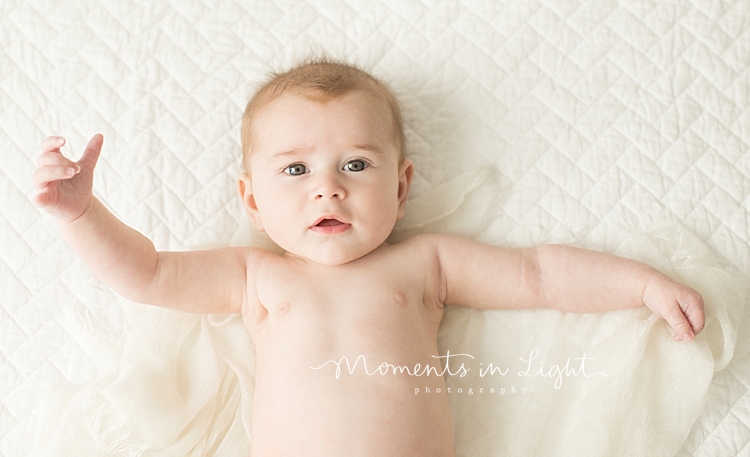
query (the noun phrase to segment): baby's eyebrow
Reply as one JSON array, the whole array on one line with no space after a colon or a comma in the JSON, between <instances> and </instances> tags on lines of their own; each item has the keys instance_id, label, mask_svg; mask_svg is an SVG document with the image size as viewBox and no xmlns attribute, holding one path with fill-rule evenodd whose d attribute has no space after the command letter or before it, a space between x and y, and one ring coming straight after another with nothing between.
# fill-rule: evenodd
<instances>
[{"instance_id":1,"label":"baby's eyebrow","mask_svg":"<svg viewBox=\"0 0 750 457\"><path fill-rule=\"evenodd\" d=\"M302 153L303 151L302 149L298 148L293 148L295 149L286 150L277 152L272 154L271 159L282 158L286 158L296 156Z\"/></svg>"},{"instance_id":2,"label":"baby's eyebrow","mask_svg":"<svg viewBox=\"0 0 750 457\"><path fill-rule=\"evenodd\" d=\"M356 149L374 153L378 155L382 156L384 153L382 148L374 144L363 144L361 145L357 145L353 146L355 150Z\"/></svg>"},{"instance_id":3,"label":"baby's eyebrow","mask_svg":"<svg viewBox=\"0 0 750 457\"><path fill-rule=\"evenodd\" d=\"M304 153L306 149L300 148L294 148L287 150L283 150L272 154L269 158L271 161L279 159L287 159L298 156ZM370 143L364 144L357 144L350 147L355 150L359 150L373 153L379 156L383 156L384 152L381 147Z\"/></svg>"}]
</instances>

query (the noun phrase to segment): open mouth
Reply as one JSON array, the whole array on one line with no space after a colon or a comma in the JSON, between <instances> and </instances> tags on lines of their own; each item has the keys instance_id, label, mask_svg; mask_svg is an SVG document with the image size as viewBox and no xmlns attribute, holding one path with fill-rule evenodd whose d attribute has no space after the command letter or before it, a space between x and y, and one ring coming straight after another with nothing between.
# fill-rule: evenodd
<instances>
[{"instance_id":1,"label":"open mouth","mask_svg":"<svg viewBox=\"0 0 750 457\"><path fill-rule=\"evenodd\" d=\"M336 219L327 219L327 218L322 220L315 226L322 227L330 227L334 226L343 225L344 223Z\"/></svg>"},{"instance_id":2,"label":"open mouth","mask_svg":"<svg viewBox=\"0 0 750 457\"><path fill-rule=\"evenodd\" d=\"M347 230L351 227L351 224L347 223L335 218L323 218L310 228L310 229L317 233L324 234L328 235L341 233Z\"/></svg>"}]
</instances>

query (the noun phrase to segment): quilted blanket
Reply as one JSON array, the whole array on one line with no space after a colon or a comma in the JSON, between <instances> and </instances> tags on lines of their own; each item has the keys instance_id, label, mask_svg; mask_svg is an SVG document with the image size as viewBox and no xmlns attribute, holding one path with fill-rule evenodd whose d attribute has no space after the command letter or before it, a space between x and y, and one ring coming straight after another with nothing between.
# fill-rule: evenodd
<instances>
[{"instance_id":1,"label":"quilted blanket","mask_svg":"<svg viewBox=\"0 0 750 457\"><path fill-rule=\"evenodd\" d=\"M643 260L696 288L706 297L709 324L693 345L672 345L667 328L643 310L590 315L449 308L440 333L440 351L473 354L476 373L490 364L512 374L449 380L458 455L607 455L750 456L750 336L747 316L750 255L750 4L744 0L719 1L396 0L294 1L3 0L0 9L0 455L243 455L252 441L248 421L253 381L252 346L236 318L193 316L131 304L101 285L65 245L52 219L31 205L31 178L41 140L52 133L66 136L74 157L94 132L105 134L105 152L96 173L95 193L116 215L151 238L158 248L174 250L268 242L250 229L235 190L240 164L239 126L245 103L269 71L282 69L311 54L326 54L359 64L390 84L402 102L416 175L405 217L393 235L393 242L417 232L455 233L497 245L520 246L549 242L572 244ZM209 390L195 390L157 409L148 401L173 390L169 370L154 376L154 365L181 371ZM209 371L190 361L214 360Z\"/></svg>"}]
</instances>

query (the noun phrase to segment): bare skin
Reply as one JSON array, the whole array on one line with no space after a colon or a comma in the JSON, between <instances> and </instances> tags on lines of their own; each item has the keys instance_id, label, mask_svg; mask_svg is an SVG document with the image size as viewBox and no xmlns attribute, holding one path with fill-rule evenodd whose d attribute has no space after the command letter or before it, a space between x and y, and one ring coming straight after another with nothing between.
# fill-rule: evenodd
<instances>
[{"instance_id":1,"label":"bare skin","mask_svg":"<svg viewBox=\"0 0 750 457\"><path fill-rule=\"evenodd\" d=\"M281 255L248 246L192 252L158 252L147 238L116 219L92 194L93 171L102 148L102 136L93 137L78 163L62 156L63 139L54 136L44 140L34 180L36 204L55 216L65 239L99 278L129 300L196 313L240 313L255 344L257 362L252 421L252 456L340 455L453 456L453 427L444 378L433 373L420 376L397 373L368 375L361 364L350 374L343 365L339 378L331 361L365 359L371 373L382 363L402 366L441 367L436 341L445 303L487 309L552 308L572 312L597 312L646 306L670 324L677 340L690 341L704 326L703 301L698 293L641 263L562 245L510 250L446 235L419 235L392 246L384 241L403 212L413 171L411 161L399 159L384 109L367 94L356 92L322 103L287 94L269 104L259 116L256 142L248 171L239 178L239 191L254 227L265 232L286 251ZM413 388L427 386L443 394L415 396Z\"/></svg>"}]
</instances>

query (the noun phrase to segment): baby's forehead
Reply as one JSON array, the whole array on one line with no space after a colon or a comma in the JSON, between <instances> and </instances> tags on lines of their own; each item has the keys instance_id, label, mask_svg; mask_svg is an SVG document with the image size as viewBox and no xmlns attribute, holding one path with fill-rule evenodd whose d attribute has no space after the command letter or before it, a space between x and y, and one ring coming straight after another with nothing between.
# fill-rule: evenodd
<instances>
[{"instance_id":1,"label":"baby's forehead","mask_svg":"<svg viewBox=\"0 0 750 457\"><path fill-rule=\"evenodd\" d=\"M375 135L398 146L396 131L393 117L386 103L369 93L362 91L351 91L335 97L292 93L285 93L271 100L257 111L253 124L253 135L255 144L272 135L280 134L293 136L298 132L294 129L314 124L330 115L338 117L339 123L334 126L340 128L342 136L356 132Z\"/></svg>"},{"instance_id":2,"label":"baby's forehead","mask_svg":"<svg viewBox=\"0 0 750 457\"><path fill-rule=\"evenodd\" d=\"M268 116L281 101L295 101L318 104L322 106L343 99L354 98L377 119L376 123L385 122L384 128L396 147L399 162L406 157L405 136L403 130L400 108L395 98L379 93L377 85L367 89L358 88L342 91L330 92L294 87L258 94L249 105L244 117L242 129L243 147L243 166L248 172L250 163L264 129L258 124L270 121L275 116Z\"/></svg>"},{"instance_id":3,"label":"baby's forehead","mask_svg":"<svg viewBox=\"0 0 750 457\"><path fill-rule=\"evenodd\" d=\"M271 108L280 104L313 104L321 106L325 106L338 101L346 101L368 109L380 117L392 118L387 101L380 98L375 94L369 91L359 90L351 90L344 92L332 94L323 93L319 91L301 90L295 90L282 93L268 100L258 111L259 116Z\"/></svg>"}]
</instances>

